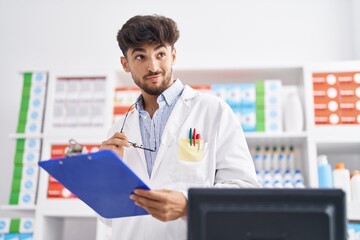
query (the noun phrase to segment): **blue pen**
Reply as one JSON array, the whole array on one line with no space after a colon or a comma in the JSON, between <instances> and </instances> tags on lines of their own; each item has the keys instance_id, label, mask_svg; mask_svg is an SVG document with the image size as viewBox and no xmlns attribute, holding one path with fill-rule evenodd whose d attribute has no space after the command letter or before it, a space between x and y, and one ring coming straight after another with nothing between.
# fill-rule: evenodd
<instances>
[{"instance_id":1,"label":"blue pen","mask_svg":"<svg viewBox=\"0 0 360 240\"><path fill-rule=\"evenodd\" d=\"M190 147L192 144L192 128L191 127L189 133Z\"/></svg>"}]
</instances>

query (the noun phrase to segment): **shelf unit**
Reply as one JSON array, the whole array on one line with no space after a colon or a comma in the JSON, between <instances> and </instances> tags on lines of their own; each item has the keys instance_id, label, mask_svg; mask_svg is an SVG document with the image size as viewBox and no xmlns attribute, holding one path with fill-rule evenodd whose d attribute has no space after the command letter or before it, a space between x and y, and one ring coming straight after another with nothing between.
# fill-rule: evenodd
<instances>
[{"instance_id":1,"label":"shelf unit","mask_svg":"<svg viewBox=\"0 0 360 240\"><path fill-rule=\"evenodd\" d=\"M251 150L257 145L292 144L298 150L297 161L298 166L303 170L306 186L313 188L318 187L316 158L320 154L327 154L332 164L341 159L351 170L360 169L360 126L315 126L314 121L314 115L312 89L312 73L320 71L360 71L360 62L351 62L329 63L301 66L276 66L250 67L235 69L174 69L174 76L180 79L184 84L195 85L202 85L220 83L251 83L259 80L272 79L281 79L285 93L290 88L296 86L302 103L304 115L304 127L302 132L285 132L278 133L246 132L245 137ZM41 170L36 207L33 209L36 220L35 236L37 240L62 240L64 228L73 220L86 221L90 220L92 224L96 224L96 240L104 239L104 234L107 230L105 226L96 220L96 214L78 199L50 200L46 198L46 193L48 181L48 175ZM42 159L50 158L50 145L56 143L66 143L72 137L83 144L100 143L106 137L107 129L112 123L112 115L114 91L114 86L134 86L130 75L122 72L116 72L109 74L108 71L105 75L111 79L107 87L106 124L102 128L90 132L85 129L69 129L55 130L51 128L53 103L54 77L50 77L46 113L44 134L36 136L43 139L43 146ZM360 211L352 203L348 210L348 220L360 221ZM50 76L59 76L64 74L57 72L50 72ZM76 75L93 75L94 73L85 72ZM12 134L10 138L25 137L20 135ZM75 75L67 73L64 75Z\"/></svg>"}]
</instances>

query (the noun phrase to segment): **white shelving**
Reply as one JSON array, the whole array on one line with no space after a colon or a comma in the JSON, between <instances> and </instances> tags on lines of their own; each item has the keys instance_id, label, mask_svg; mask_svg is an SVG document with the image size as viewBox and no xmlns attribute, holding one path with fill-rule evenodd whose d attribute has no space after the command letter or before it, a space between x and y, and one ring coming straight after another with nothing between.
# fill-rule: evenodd
<instances>
[{"instance_id":1,"label":"white shelving","mask_svg":"<svg viewBox=\"0 0 360 240\"><path fill-rule=\"evenodd\" d=\"M304 122L304 128L302 132L292 132L270 133L250 132L244 133L250 149L258 145L293 145L298 153L297 157L298 165L303 170L306 186L313 188L318 187L317 172L317 164L316 159L319 154L328 154L331 165L341 160L352 170L360 169L360 125L344 126L315 126L314 121L314 115L312 89L312 71L360 71L360 62L342 62L338 63L301 66L286 66L248 67L241 69L180 69L174 71L175 78L180 78L183 83L191 85L199 85L219 83L250 83L258 80L273 79L281 79L285 90L296 85L302 103L305 117ZM63 240L63 230L68 222L73 220L90 219L96 222L96 240L103 239L106 228L102 223L96 221L96 216L92 210L79 200L75 199L47 199L48 174L41 170L40 176L37 200L37 204L31 211L35 211L36 224L35 235L37 240ZM47 116L52 114L54 85L54 78L50 78L47 103L44 134L30 137L43 139L43 146L42 159L50 158L50 145L55 144L66 144L71 137L83 144L100 144L105 137L108 128L111 124L114 87L134 85L130 75L116 72L114 82L107 86L106 123L102 128L91 132L86 129L79 129L51 130L51 118ZM349 206L348 216L350 220L360 221L360 210L352 202ZM10 138L20 138L29 136L16 134L10 134ZM2 209L27 211L26 209L14 208L3 206ZM50 72L50 76L60 74Z\"/></svg>"}]
</instances>

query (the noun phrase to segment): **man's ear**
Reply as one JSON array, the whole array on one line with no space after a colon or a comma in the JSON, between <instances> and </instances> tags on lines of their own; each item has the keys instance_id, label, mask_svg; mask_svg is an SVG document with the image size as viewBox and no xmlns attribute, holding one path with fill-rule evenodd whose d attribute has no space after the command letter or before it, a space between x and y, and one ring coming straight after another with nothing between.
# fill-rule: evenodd
<instances>
[{"instance_id":1,"label":"man's ear","mask_svg":"<svg viewBox=\"0 0 360 240\"><path fill-rule=\"evenodd\" d=\"M172 50L172 65L176 63L176 50L174 47Z\"/></svg>"},{"instance_id":2,"label":"man's ear","mask_svg":"<svg viewBox=\"0 0 360 240\"><path fill-rule=\"evenodd\" d=\"M125 72L130 72L130 71L129 67L128 62L125 57L121 56L120 59L122 66Z\"/></svg>"}]
</instances>

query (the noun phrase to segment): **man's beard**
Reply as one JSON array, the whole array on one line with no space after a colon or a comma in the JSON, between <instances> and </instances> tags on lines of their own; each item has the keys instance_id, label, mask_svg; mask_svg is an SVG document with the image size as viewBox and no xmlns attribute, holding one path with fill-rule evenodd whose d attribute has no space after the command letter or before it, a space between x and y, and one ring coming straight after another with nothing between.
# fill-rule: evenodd
<instances>
[{"instance_id":1,"label":"man's beard","mask_svg":"<svg viewBox=\"0 0 360 240\"><path fill-rule=\"evenodd\" d=\"M154 87L156 88L149 87L146 81L145 81L142 83L139 81L133 76L134 81L136 85L149 95L158 96L169 87L169 82L171 81L172 75L172 68L170 74L166 74L165 72L164 79L159 87ZM160 73L153 73L146 76L158 75Z\"/></svg>"}]
</instances>

